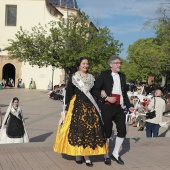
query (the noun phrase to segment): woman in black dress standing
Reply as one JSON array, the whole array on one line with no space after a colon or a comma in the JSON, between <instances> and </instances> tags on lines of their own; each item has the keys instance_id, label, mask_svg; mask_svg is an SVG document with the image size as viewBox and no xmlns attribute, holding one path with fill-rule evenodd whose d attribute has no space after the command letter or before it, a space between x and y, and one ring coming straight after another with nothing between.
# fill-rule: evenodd
<instances>
[{"instance_id":1,"label":"woman in black dress standing","mask_svg":"<svg viewBox=\"0 0 170 170\"><path fill-rule=\"evenodd\" d=\"M89 64L89 60L87 57L83 57L76 61L76 67L78 71L73 74L68 82L66 89L66 116L62 126L59 132L57 131L56 137L54 142L53 149L55 152L62 153L69 155L76 156L76 164L83 164L82 157L85 161L87 166L94 166L89 158L90 155L97 155L104 154L108 152L108 148L106 142L106 138L104 132L100 111L95 101L90 92L94 84L94 76L88 73Z\"/></svg>"},{"instance_id":2,"label":"woman in black dress standing","mask_svg":"<svg viewBox=\"0 0 170 170\"><path fill-rule=\"evenodd\" d=\"M28 143L29 141L28 135L26 130L24 121L23 116L23 114L21 109L19 106L19 99L16 97L14 97L11 101L4 117L3 120L0 133L0 143Z\"/></svg>"}]
</instances>

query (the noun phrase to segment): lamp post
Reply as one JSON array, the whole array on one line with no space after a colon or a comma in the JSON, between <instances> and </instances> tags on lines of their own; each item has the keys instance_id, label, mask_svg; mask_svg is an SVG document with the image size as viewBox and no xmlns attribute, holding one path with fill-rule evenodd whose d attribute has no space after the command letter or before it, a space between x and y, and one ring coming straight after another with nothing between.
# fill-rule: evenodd
<instances>
[{"instance_id":1,"label":"lamp post","mask_svg":"<svg viewBox=\"0 0 170 170\"><path fill-rule=\"evenodd\" d=\"M56 66L52 65L52 88L51 86L52 89L50 90L53 90L53 80L55 67Z\"/></svg>"},{"instance_id":2,"label":"lamp post","mask_svg":"<svg viewBox=\"0 0 170 170\"><path fill-rule=\"evenodd\" d=\"M170 76L170 63L168 63L161 66L162 83L161 86L163 87L165 91L168 91L168 80Z\"/></svg>"},{"instance_id":3,"label":"lamp post","mask_svg":"<svg viewBox=\"0 0 170 170\"><path fill-rule=\"evenodd\" d=\"M168 80L170 77L170 63L168 63L165 65L166 69L165 67L166 73L166 82L165 83L167 93L169 89L168 84Z\"/></svg>"}]
</instances>

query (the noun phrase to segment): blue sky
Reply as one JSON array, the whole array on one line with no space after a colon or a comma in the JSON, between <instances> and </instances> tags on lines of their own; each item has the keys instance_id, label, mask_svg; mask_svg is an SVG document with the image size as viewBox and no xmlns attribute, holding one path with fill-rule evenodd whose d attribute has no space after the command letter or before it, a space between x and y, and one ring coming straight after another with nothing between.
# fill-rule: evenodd
<instances>
[{"instance_id":1,"label":"blue sky","mask_svg":"<svg viewBox=\"0 0 170 170\"><path fill-rule=\"evenodd\" d=\"M125 58L126 58L127 54L126 52L129 45L134 43L134 42L140 38L156 37L155 36L154 30L150 29L144 30L143 28L143 24L150 18L154 18L158 16L157 11L158 7L162 4L163 4L170 1L168 0L77 0L78 7L88 15L89 15L90 19L95 25L99 25L101 27L107 26L111 31L112 32L115 39L120 41L123 45L124 50L121 52L120 57Z\"/></svg>"}]
</instances>

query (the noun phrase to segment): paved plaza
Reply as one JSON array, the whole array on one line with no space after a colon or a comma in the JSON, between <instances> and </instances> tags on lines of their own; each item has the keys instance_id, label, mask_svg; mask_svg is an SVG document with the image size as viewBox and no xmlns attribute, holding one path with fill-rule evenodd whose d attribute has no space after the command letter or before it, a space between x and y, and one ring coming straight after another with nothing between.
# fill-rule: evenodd
<instances>
[{"instance_id":1,"label":"paved plaza","mask_svg":"<svg viewBox=\"0 0 170 170\"><path fill-rule=\"evenodd\" d=\"M104 165L103 160L103 156L92 156L91 159L94 165L93 167L87 167L85 163L81 165L77 165L74 160L74 157L54 153L52 148L58 122L60 117L60 113L62 109L62 102L49 99L47 95L47 91L41 90L19 89L4 89L0 91L0 98L1 114L4 115L10 101L14 97L18 97L20 100L20 105L23 111L25 119L27 131L29 135L30 139L30 143L26 144L0 144L0 170L69 170L84 170L88 169L101 170L110 170L112 169L117 170L121 169L128 170L152 170L150 169L159 170L170 170L170 137L164 137L169 136L170 128L160 130L160 137L156 138L146 138L145 131L137 131L137 128L127 125L127 137L124 142L120 154L126 165L119 165L115 162L112 161L112 165L108 166ZM110 141L110 148L113 148L114 144L114 136Z\"/></svg>"}]
</instances>

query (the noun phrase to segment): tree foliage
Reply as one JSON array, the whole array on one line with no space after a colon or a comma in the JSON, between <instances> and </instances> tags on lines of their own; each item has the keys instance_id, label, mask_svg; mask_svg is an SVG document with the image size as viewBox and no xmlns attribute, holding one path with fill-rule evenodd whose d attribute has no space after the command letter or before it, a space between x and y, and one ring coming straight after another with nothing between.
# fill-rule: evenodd
<instances>
[{"instance_id":1,"label":"tree foliage","mask_svg":"<svg viewBox=\"0 0 170 170\"><path fill-rule=\"evenodd\" d=\"M11 58L16 58L23 62L28 62L32 65L37 65L40 67L51 65L65 69L67 73L69 72L74 65L77 59L83 56L89 56L91 63L91 71L94 73L98 73L102 70L106 69L106 62L111 55L121 52L122 44L117 40L115 40L109 29L107 27L101 28L97 28L89 21L89 17L85 13L81 12L79 16L71 15L66 19L62 17L58 22L52 21L44 27L42 25L34 26L31 32L27 30L20 29L16 34L14 39L9 41L9 46L4 50L8 50L11 54Z\"/></svg>"},{"instance_id":2,"label":"tree foliage","mask_svg":"<svg viewBox=\"0 0 170 170\"><path fill-rule=\"evenodd\" d=\"M147 38L143 39L140 39L135 42L134 43L134 44L129 46L128 51L127 61L126 68L127 69L126 72L128 72L127 76L128 80L134 81L137 79L142 82L142 81L146 81L149 75L153 75L157 77L159 77L161 73L163 63L164 64L166 63L164 62L163 62L164 54L161 50L161 46L157 44L157 43L156 39L152 38Z\"/></svg>"},{"instance_id":3,"label":"tree foliage","mask_svg":"<svg viewBox=\"0 0 170 170\"><path fill-rule=\"evenodd\" d=\"M157 36L155 38L151 38L139 39L131 45L129 47L127 53L128 51L127 61L123 67L123 71L126 71L126 74L129 81L134 81L137 79L141 80L139 81L147 80L148 75L154 75L155 79L160 82L162 76L163 76L168 73L167 63L170 63L170 12L169 14L170 8L170 3L162 5L158 10L159 17L157 18L153 18L149 20L145 24L145 26L150 26L154 29Z\"/></svg>"}]
</instances>

